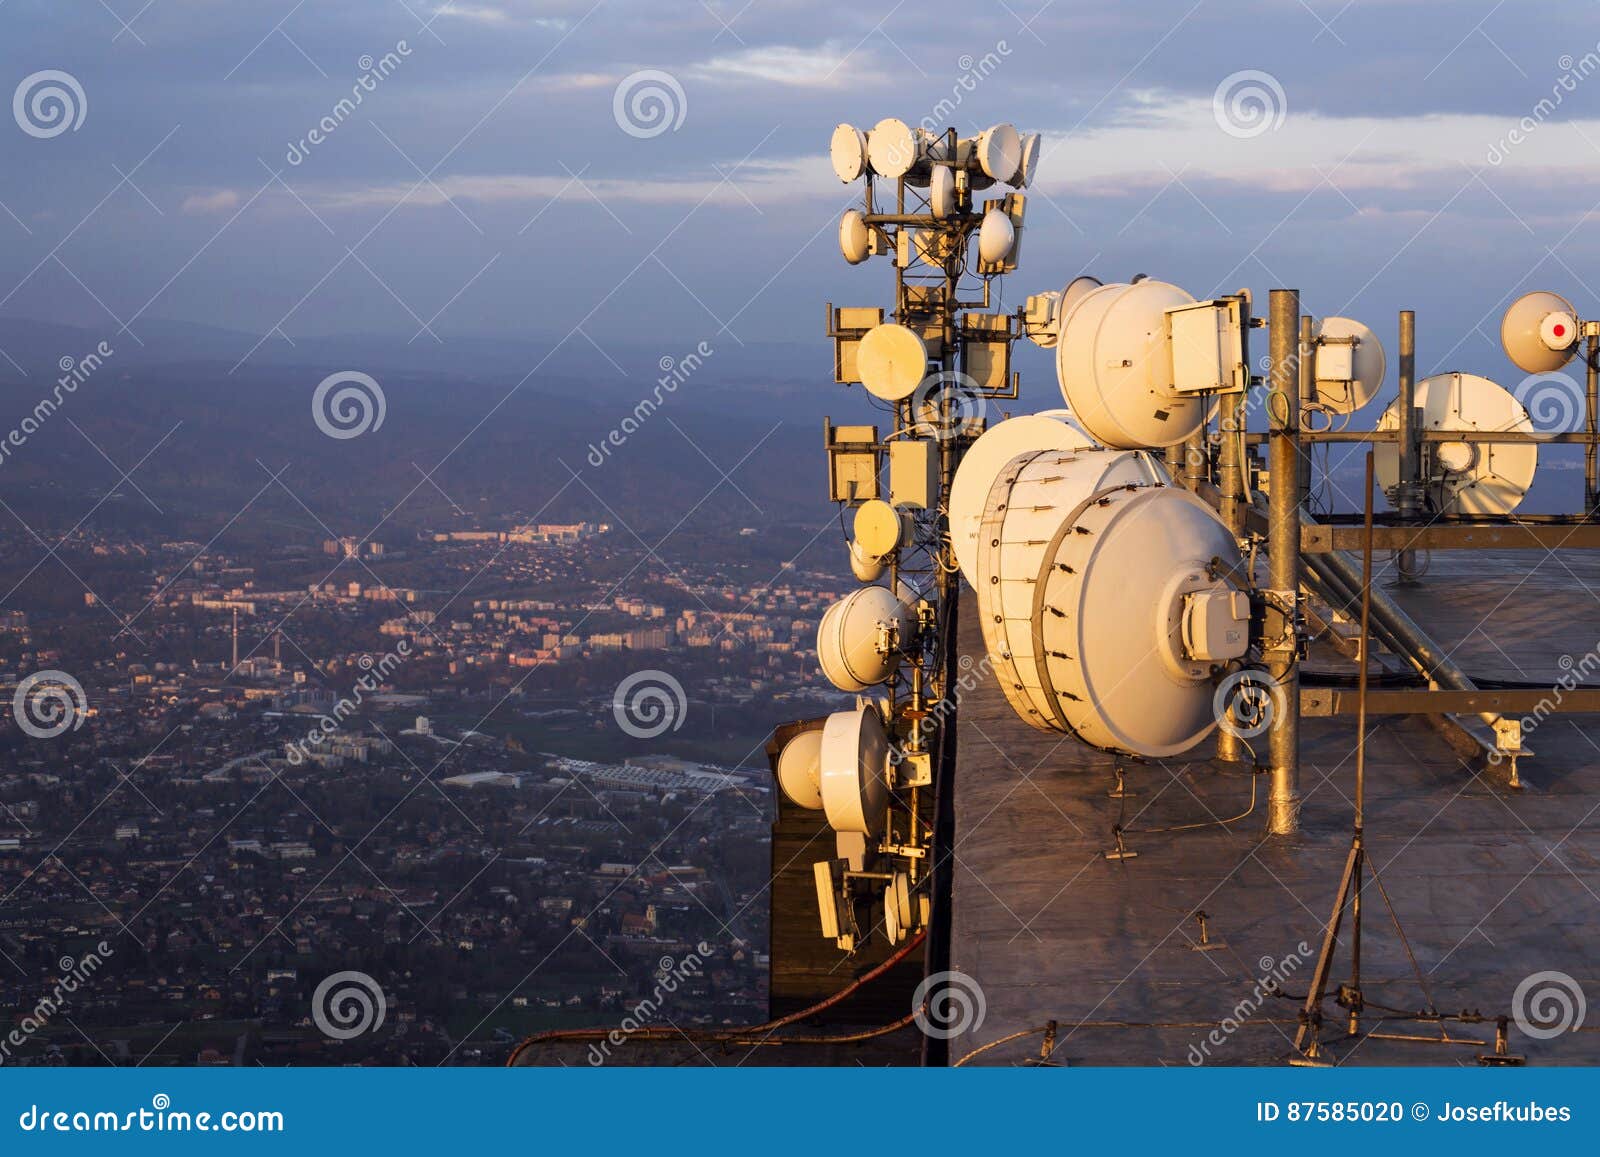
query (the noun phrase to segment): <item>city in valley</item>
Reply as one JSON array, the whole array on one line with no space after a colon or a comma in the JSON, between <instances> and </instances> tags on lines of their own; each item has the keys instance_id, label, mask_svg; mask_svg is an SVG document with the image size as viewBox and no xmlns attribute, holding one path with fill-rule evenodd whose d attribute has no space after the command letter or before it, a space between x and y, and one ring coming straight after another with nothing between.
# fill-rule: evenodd
<instances>
[{"instance_id":1,"label":"city in valley","mask_svg":"<svg viewBox=\"0 0 1600 1157\"><path fill-rule=\"evenodd\" d=\"M813 531L762 548L791 562L737 561L754 539L783 532L730 526L718 551L659 552L607 522L531 523L458 518L449 530L385 528L376 536L259 531L193 540L15 521L2 531L9 595L0 614L0 672L7 711L0 779L0 996L5 1064L502 1063L515 1039L540 1028L628 1023L747 1023L765 1018L768 841L774 805L762 745L773 712L799 717L838 697L816 673L814 624L843 582L795 562ZM359 1034L313 1016L318 987L361 975L369 1005ZM678 995L640 1005L670 973Z\"/></svg>"}]
</instances>

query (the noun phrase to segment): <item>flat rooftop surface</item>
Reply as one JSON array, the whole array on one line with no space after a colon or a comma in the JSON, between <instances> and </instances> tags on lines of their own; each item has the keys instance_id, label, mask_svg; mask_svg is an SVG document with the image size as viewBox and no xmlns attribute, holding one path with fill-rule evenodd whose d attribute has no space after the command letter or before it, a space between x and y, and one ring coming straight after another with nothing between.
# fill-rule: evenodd
<instances>
[{"instance_id":1,"label":"flat rooftop surface","mask_svg":"<svg viewBox=\"0 0 1600 1157\"><path fill-rule=\"evenodd\" d=\"M1184 760L1124 764L1129 798L1113 799L1116 760L1068 738L1031 729L1013 714L997 686L987 680L961 700L952 968L971 976L982 993L985 1018L952 1041L952 1060L1010 1034L1058 1020L1055 1060L1070 1064L1275 1064L1289 1057L1300 1001L1262 994L1271 982L1303 1000L1349 849L1356 728L1354 717L1302 721L1303 833L1285 841L1264 836L1267 782L1243 765L1213 762L1210 740ZM1362 986L1368 1005L1512 1015L1519 985L1540 973L1563 972L1600 1008L1600 738L1595 716L1553 716L1524 738L1536 756L1521 763L1524 791L1510 791L1503 771L1474 772L1423 718L1369 719L1367 847L1413 953L1416 969L1370 876L1364 894ZM1436 552L1420 586L1388 589L1470 675L1555 683L1564 673L1593 670L1600 641L1600 557L1580 552ZM1448 1025L1449 1035L1486 1043L1444 1044L1343 1037L1342 1010L1329 998L1324 1040L1334 1061L1358 1064L1472 1064L1493 1045L1494 1024ZM1536 1064L1600 1064L1599 1010L1584 1030L1536 1040L1512 1027L1509 1049ZM1389 1018L1369 1007L1362 1028L1439 1039L1439 1025ZM970 1063L1016 1065L1039 1053L1038 1035L990 1049ZM984 651L969 597L963 604L961 647L977 663ZM1353 674L1353 666L1319 645L1307 667ZM1348 921L1329 989L1349 980ZM1107 860L1118 822L1136 859ZM1208 950L1201 950L1200 910L1207 914Z\"/></svg>"}]
</instances>

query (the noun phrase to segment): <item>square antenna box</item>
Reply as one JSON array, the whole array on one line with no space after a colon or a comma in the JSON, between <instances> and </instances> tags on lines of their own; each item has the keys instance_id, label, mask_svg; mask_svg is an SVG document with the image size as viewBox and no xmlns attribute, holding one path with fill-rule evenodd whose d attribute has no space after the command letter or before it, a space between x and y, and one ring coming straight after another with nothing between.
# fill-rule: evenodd
<instances>
[{"instance_id":1,"label":"square antenna box","mask_svg":"<svg viewBox=\"0 0 1600 1157\"><path fill-rule=\"evenodd\" d=\"M1315 347L1315 380L1319 382L1348 383L1355 379L1354 357L1355 353L1355 342L1349 339L1339 340L1321 339Z\"/></svg>"},{"instance_id":2,"label":"square antenna box","mask_svg":"<svg viewBox=\"0 0 1600 1157\"><path fill-rule=\"evenodd\" d=\"M916 332L923 340L930 360L938 360L943 356L945 333L942 321L947 295L943 284L921 284L909 283L904 286L904 307L897 320Z\"/></svg>"},{"instance_id":3,"label":"square antenna box","mask_svg":"<svg viewBox=\"0 0 1600 1157\"><path fill-rule=\"evenodd\" d=\"M963 340L960 369L980 390L997 393L1006 391L1010 375L1011 336L1009 315L966 313L962 319L961 329Z\"/></svg>"},{"instance_id":4,"label":"square antenna box","mask_svg":"<svg viewBox=\"0 0 1600 1157\"><path fill-rule=\"evenodd\" d=\"M940 462L936 444L930 441L901 439L889 442L889 487L891 504L897 507L909 507L917 509L931 509L937 504Z\"/></svg>"},{"instance_id":5,"label":"square antenna box","mask_svg":"<svg viewBox=\"0 0 1600 1157\"><path fill-rule=\"evenodd\" d=\"M1168 345L1170 353L1173 389L1181 393L1240 393L1248 387L1249 375L1245 360L1245 341L1241 303L1236 299L1226 298L1174 307L1165 311Z\"/></svg>"},{"instance_id":6,"label":"square antenna box","mask_svg":"<svg viewBox=\"0 0 1600 1157\"><path fill-rule=\"evenodd\" d=\"M831 501L857 503L879 498L877 432L876 426L835 426L828 422L824 426L829 465L829 491Z\"/></svg>"},{"instance_id":7,"label":"square antenna box","mask_svg":"<svg viewBox=\"0 0 1600 1157\"><path fill-rule=\"evenodd\" d=\"M854 383L860 381L856 361L861 339L872 329L883 323L885 313L881 308L843 307L836 310L829 306L829 336L834 339L835 361L835 381L839 383Z\"/></svg>"}]
</instances>

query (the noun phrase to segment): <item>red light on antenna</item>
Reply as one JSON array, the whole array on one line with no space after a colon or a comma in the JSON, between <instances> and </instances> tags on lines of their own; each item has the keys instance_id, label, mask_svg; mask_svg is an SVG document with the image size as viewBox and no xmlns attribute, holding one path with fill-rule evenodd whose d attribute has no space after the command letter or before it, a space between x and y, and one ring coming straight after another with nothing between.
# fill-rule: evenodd
<instances>
[{"instance_id":1,"label":"red light on antenna","mask_svg":"<svg viewBox=\"0 0 1600 1157\"><path fill-rule=\"evenodd\" d=\"M1553 333L1555 337L1559 338L1564 336L1567 328L1562 324L1557 323L1553 328Z\"/></svg>"}]
</instances>

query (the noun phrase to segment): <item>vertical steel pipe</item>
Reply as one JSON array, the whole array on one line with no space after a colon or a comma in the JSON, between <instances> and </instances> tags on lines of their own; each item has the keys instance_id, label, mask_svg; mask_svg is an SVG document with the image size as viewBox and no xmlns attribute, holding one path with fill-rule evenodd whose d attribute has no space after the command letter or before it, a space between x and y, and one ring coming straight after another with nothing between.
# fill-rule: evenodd
<instances>
[{"instance_id":1,"label":"vertical steel pipe","mask_svg":"<svg viewBox=\"0 0 1600 1157\"><path fill-rule=\"evenodd\" d=\"M1590 336L1587 343L1586 359L1587 367L1586 392L1586 430L1588 438L1585 448L1585 515L1593 518L1597 503L1600 503L1600 480L1597 476L1597 428L1600 424L1600 336Z\"/></svg>"},{"instance_id":2,"label":"vertical steel pipe","mask_svg":"<svg viewBox=\"0 0 1600 1157\"><path fill-rule=\"evenodd\" d=\"M1303 405L1315 397L1315 319L1309 315L1303 315L1300 320L1300 397ZM1298 475L1299 492L1302 503L1308 499L1311 492L1312 474L1312 454L1309 446L1297 445L1299 466Z\"/></svg>"},{"instance_id":3,"label":"vertical steel pipe","mask_svg":"<svg viewBox=\"0 0 1600 1157\"><path fill-rule=\"evenodd\" d=\"M1299 827L1298 755L1299 751L1298 607L1300 580L1299 534L1302 500L1299 483L1300 360L1307 355L1299 343L1299 296L1296 290L1274 289L1270 296L1270 338L1271 372L1268 401L1270 490L1269 495L1269 596L1273 609L1269 614L1264 659L1280 694L1269 733L1270 791L1268 801L1268 830L1272 835L1295 835Z\"/></svg>"},{"instance_id":4,"label":"vertical steel pipe","mask_svg":"<svg viewBox=\"0 0 1600 1157\"><path fill-rule=\"evenodd\" d=\"M1198 493L1202 486L1208 479L1208 465L1206 445L1206 427L1203 427L1182 444L1183 456L1183 485L1190 490Z\"/></svg>"},{"instance_id":5,"label":"vertical steel pipe","mask_svg":"<svg viewBox=\"0 0 1600 1157\"><path fill-rule=\"evenodd\" d=\"M1219 429L1218 474L1219 514L1235 540L1243 537L1245 516L1243 471L1244 465L1242 440L1245 409L1245 394L1223 394L1219 400ZM1225 762L1244 762L1249 754L1244 741L1228 727L1220 727L1217 733L1216 758Z\"/></svg>"},{"instance_id":6,"label":"vertical steel pipe","mask_svg":"<svg viewBox=\"0 0 1600 1157\"><path fill-rule=\"evenodd\" d=\"M1421 458L1415 407L1415 311L1405 310L1399 313L1399 369L1398 374L1399 396L1397 407L1399 419L1398 480L1395 503L1398 514L1407 521L1421 514ZM1411 582L1416 571L1415 552L1408 550L1401 552L1398 562L1399 575L1401 582Z\"/></svg>"}]
</instances>

